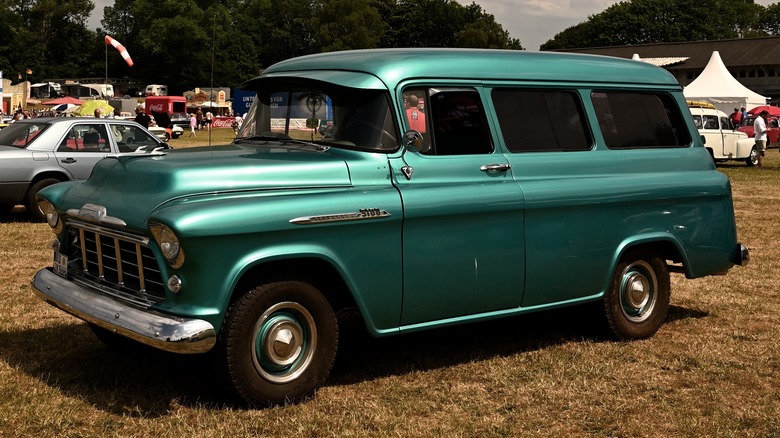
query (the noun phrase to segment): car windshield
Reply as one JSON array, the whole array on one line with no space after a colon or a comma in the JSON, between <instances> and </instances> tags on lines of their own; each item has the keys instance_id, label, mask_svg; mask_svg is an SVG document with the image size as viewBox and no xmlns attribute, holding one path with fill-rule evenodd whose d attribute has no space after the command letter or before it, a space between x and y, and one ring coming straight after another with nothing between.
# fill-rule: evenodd
<instances>
[{"instance_id":1,"label":"car windshield","mask_svg":"<svg viewBox=\"0 0 780 438\"><path fill-rule=\"evenodd\" d=\"M357 89L304 80L269 81L259 83L267 88L259 90L237 136L238 141L253 139L296 140L343 148L373 151L392 151L399 147L398 137L387 93L381 90Z\"/></svg>"},{"instance_id":2,"label":"car windshield","mask_svg":"<svg viewBox=\"0 0 780 438\"><path fill-rule=\"evenodd\" d=\"M0 145L12 146L20 148L25 148L32 142L35 137L45 130L49 125L45 123L37 123L15 122L0 131Z\"/></svg>"}]
</instances>

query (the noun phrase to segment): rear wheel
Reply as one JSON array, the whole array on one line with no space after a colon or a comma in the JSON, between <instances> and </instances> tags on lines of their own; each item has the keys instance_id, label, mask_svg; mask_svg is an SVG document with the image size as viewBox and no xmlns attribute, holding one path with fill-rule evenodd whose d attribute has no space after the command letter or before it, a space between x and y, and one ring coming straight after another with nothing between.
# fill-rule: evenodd
<instances>
[{"instance_id":1,"label":"rear wheel","mask_svg":"<svg viewBox=\"0 0 780 438\"><path fill-rule=\"evenodd\" d=\"M747 165L750 166L756 166L758 163L758 152L756 147L753 147L751 151L749 156L745 160Z\"/></svg>"},{"instance_id":2,"label":"rear wheel","mask_svg":"<svg viewBox=\"0 0 780 438\"><path fill-rule=\"evenodd\" d=\"M663 323L669 306L671 289L668 269L664 260L649 251L629 251L621 260L616 269L612 279L611 286L604 299L604 307L606 320L611 331L618 339L626 340L644 338L651 336L658 330Z\"/></svg>"},{"instance_id":3,"label":"rear wheel","mask_svg":"<svg viewBox=\"0 0 780 438\"><path fill-rule=\"evenodd\" d=\"M35 199L35 195L44 188L57 183L61 181L54 178L46 178L37 182L30 187L25 197L25 205L28 215L35 220L40 221L45 220L45 215L38 205Z\"/></svg>"},{"instance_id":4,"label":"rear wheel","mask_svg":"<svg viewBox=\"0 0 780 438\"><path fill-rule=\"evenodd\" d=\"M293 280L268 283L252 289L230 306L220 337L224 363L229 378L238 394L251 405L262 406L297 402L310 398L327 377L334 361L338 342L338 330L336 317L329 303L319 290L307 282Z\"/></svg>"}]
</instances>

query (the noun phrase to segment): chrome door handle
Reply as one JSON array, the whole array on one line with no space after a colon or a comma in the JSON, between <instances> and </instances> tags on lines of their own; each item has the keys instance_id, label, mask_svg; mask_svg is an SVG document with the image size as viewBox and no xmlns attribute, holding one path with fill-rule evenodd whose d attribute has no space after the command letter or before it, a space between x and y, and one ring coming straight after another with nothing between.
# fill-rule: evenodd
<instances>
[{"instance_id":1,"label":"chrome door handle","mask_svg":"<svg viewBox=\"0 0 780 438\"><path fill-rule=\"evenodd\" d=\"M61 160L61 162L67 164L71 164L76 162L78 161L71 157L66 158L68 159Z\"/></svg>"},{"instance_id":2,"label":"chrome door handle","mask_svg":"<svg viewBox=\"0 0 780 438\"><path fill-rule=\"evenodd\" d=\"M512 168L510 164L505 164L501 163L503 164L492 164L484 165L480 167L480 170L484 172L493 172L491 173L500 172L504 172Z\"/></svg>"}]
</instances>

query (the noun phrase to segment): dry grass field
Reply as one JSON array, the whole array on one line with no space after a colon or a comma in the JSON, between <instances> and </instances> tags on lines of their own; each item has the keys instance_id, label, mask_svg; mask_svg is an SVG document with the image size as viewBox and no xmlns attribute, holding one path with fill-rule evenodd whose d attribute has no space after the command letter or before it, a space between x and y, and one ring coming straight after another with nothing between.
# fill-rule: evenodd
<instances>
[{"instance_id":1,"label":"dry grass field","mask_svg":"<svg viewBox=\"0 0 780 438\"><path fill-rule=\"evenodd\" d=\"M665 326L650 340L619 343L604 339L579 308L390 339L371 339L357 327L344 327L339 356L330 379L310 403L251 411L223 397L205 358L177 356L140 348L121 352L101 344L84 323L36 299L28 283L36 270L51 263L48 243L53 237L46 224L28 222L20 212L0 219L0 301L0 436L60 436L64 437L149 436L399 437L584 436L610 437L780 437L780 313L775 305L780 300L780 154L775 148L768 153L767 166L761 170L736 163L719 167L732 179L740 240L750 248L752 260L747 267L736 267L726 276L687 280L674 273L672 303ZM176 148L206 143L208 134L200 131L197 138L171 140ZM230 139L231 130L215 130L214 144Z\"/></svg>"}]
</instances>

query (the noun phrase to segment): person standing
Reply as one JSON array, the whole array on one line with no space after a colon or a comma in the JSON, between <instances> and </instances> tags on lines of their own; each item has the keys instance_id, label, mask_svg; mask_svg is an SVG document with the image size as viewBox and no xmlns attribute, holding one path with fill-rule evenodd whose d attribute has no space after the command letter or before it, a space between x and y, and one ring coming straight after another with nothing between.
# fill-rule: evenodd
<instances>
[{"instance_id":1,"label":"person standing","mask_svg":"<svg viewBox=\"0 0 780 438\"><path fill-rule=\"evenodd\" d=\"M740 126L742 118L742 113L738 108L734 108L734 112L730 115L730 119L733 125L734 129L735 129Z\"/></svg>"},{"instance_id":2,"label":"person standing","mask_svg":"<svg viewBox=\"0 0 780 438\"><path fill-rule=\"evenodd\" d=\"M766 118L769 114L765 109L759 113L754 122L755 144L757 155L757 167L763 167L763 159L766 149L767 135Z\"/></svg>"},{"instance_id":3,"label":"person standing","mask_svg":"<svg viewBox=\"0 0 780 438\"><path fill-rule=\"evenodd\" d=\"M196 128L198 124L198 122L197 118L195 114L190 114L190 121L189 125L191 130L190 137L196 136L195 131Z\"/></svg>"},{"instance_id":4,"label":"person standing","mask_svg":"<svg viewBox=\"0 0 780 438\"><path fill-rule=\"evenodd\" d=\"M211 130L212 123L213 119L213 115L211 111L210 110L206 112L205 117L205 122L207 129L207 130Z\"/></svg>"},{"instance_id":5,"label":"person standing","mask_svg":"<svg viewBox=\"0 0 780 438\"><path fill-rule=\"evenodd\" d=\"M144 112L144 111L141 107L137 107L136 110L136 114L135 121L145 128L148 128L150 124L151 120L150 116Z\"/></svg>"},{"instance_id":6,"label":"person standing","mask_svg":"<svg viewBox=\"0 0 780 438\"><path fill-rule=\"evenodd\" d=\"M425 114L418 108L419 100L417 96L412 94L407 97L406 104L406 114L410 129L418 132L424 134L426 130Z\"/></svg>"}]
</instances>

